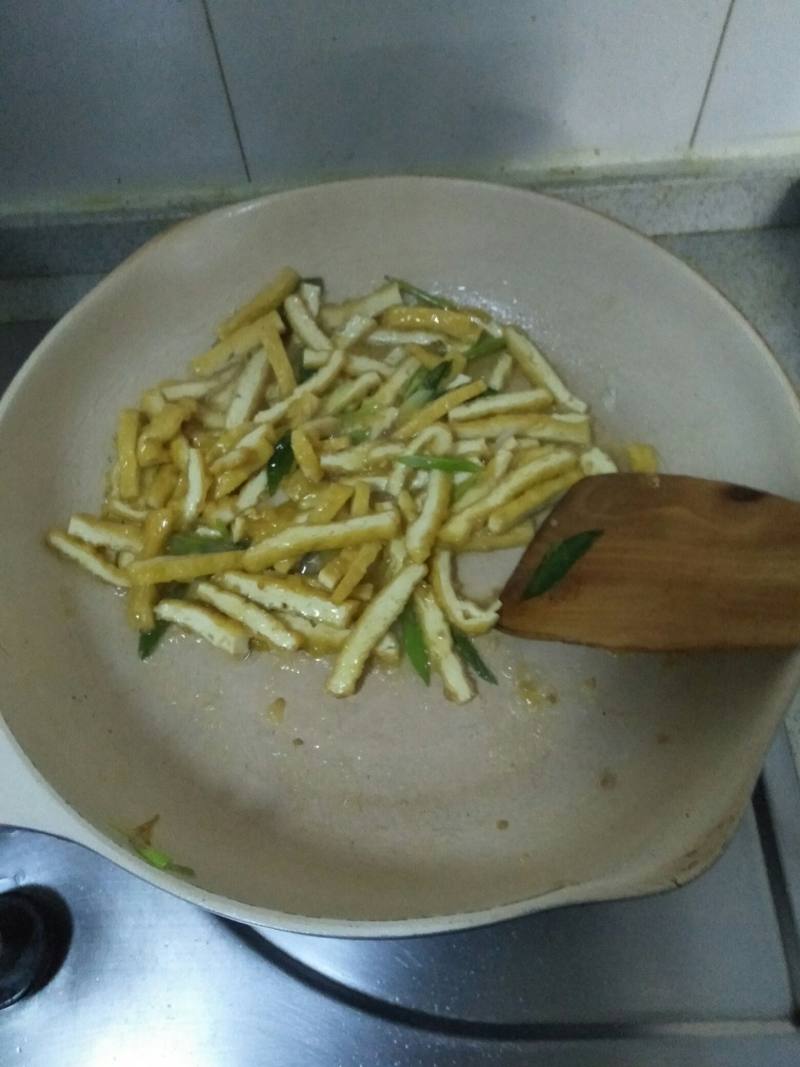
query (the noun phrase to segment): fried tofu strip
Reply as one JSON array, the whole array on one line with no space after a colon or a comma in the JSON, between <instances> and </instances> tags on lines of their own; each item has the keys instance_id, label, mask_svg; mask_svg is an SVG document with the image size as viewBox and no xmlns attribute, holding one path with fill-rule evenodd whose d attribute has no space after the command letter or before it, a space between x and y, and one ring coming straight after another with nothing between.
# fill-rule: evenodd
<instances>
[{"instance_id":1,"label":"fried tofu strip","mask_svg":"<svg viewBox=\"0 0 800 1067\"><path fill-rule=\"evenodd\" d=\"M246 598L228 590L221 589L212 582L198 582L193 589L193 595L244 626L254 634L268 641L271 646L291 651L295 650L302 644L296 632L289 629L265 610Z\"/></svg>"},{"instance_id":2,"label":"fried tofu strip","mask_svg":"<svg viewBox=\"0 0 800 1067\"><path fill-rule=\"evenodd\" d=\"M260 571L279 560L313 551L356 545L371 541L384 541L394 537L399 528L399 519L395 512L384 512L379 514L342 520L338 522L290 527L253 545L244 553L244 568L250 572Z\"/></svg>"},{"instance_id":3,"label":"fried tofu strip","mask_svg":"<svg viewBox=\"0 0 800 1067\"><path fill-rule=\"evenodd\" d=\"M249 636L247 630L239 623L210 608L183 600L167 598L160 601L154 609L155 617L159 620L176 624L202 638L214 646L234 656L243 656L249 651Z\"/></svg>"},{"instance_id":4,"label":"fried tofu strip","mask_svg":"<svg viewBox=\"0 0 800 1067\"><path fill-rule=\"evenodd\" d=\"M315 622L323 622L332 626L347 627L360 607L355 601L347 600L337 603L320 590L316 589L298 575L283 576L271 575L254 576L250 574L234 571L219 576L217 583L226 589L236 592L270 610L285 611L301 615Z\"/></svg>"},{"instance_id":5,"label":"fried tofu strip","mask_svg":"<svg viewBox=\"0 0 800 1067\"><path fill-rule=\"evenodd\" d=\"M426 569L424 565L412 564L405 568L382 589L369 604L351 630L347 640L338 654L334 668L326 683L327 690L334 695L340 697L352 694L355 690L371 653L392 624L402 611L416 586L425 577Z\"/></svg>"},{"instance_id":6,"label":"fried tofu strip","mask_svg":"<svg viewBox=\"0 0 800 1067\"><path fill-rule=\"evenodd\" d=\"M62 555L76 563L95 576L112 585L120 587L127 587L131 584L125 572L108 561L99 550L60 530L53 529L46 536L47 543Z\"/></svg>"},{"instance_id":7,"label":"fried tofu strip","mask_svg":"<svg viewBox=\"0 0 800 1067\"><path fill-rule=\"evenodd\" d=\"M469 599L458 594L453 583L453 560L449 550L438 550L434 554L431 566L431 580L438 603L451 623L457 628L470 635L486 633L497 624L501 602L496 600L486 607L481 607Z\"/></svg>"},{"instance_id":8,"label":"fried tofu strip","mask_svg":"<svg viewBox=\"0 0 800 1067\"><path fill-rule=\"evenodd\" d=\"M296 271L289 267L283 267L271 281L250 300L221 322L217 330L218 338L223 339L229 337L241 328L263 317L268 313L280 307L284 300L295 291L301 279Z\"/></svg>"},{"instance_id":9,"label":"fried tofu strip","mask_svg":"<svg viewBox=\"0 0 800 1067\"><path fill-rule=\"evenodd\" d=\"M587 404L572 394L555 371L536 346L526 337L514 327L506 327L503 331L508 350L526 376L533 385L542 387L550 391L559 405L569 411L582 414L587 411Z\"/></svg>"},{"instance_id":10,"label":"fried tofu strip","mask_svg":"<svg viewBox=\"0 0 800 1067\"><path fill-rule=\"evenodd\" d=\"M241 568L245 551L241 550L183 555L179 556L163 555L144 560L138 560L130 564L128 571L131 584L136 585L158 584L170 582L189 582L197 578L220 574L228 570Z\"/></svg>"},{"instance_id":11,"label":"fried tofu strip","mask_svg":"<svg viewBox=\"0 0 800 1067\"><path fill-rule=\"evenodd\" d=\"M440 674L445 694L448 699L460 704L468 702L475 694L460 659L454 650L451 631L443 612L427 582L420 582L412 596L417 618L425 640L425 644L433 667Z\"/></svg>"}]
</instances>

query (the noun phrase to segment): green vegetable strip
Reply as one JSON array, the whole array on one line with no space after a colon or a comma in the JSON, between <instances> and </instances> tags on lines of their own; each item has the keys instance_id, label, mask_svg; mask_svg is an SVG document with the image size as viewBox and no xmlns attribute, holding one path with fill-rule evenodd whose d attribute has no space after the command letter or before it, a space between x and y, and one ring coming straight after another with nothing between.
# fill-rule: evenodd
<instances>
[{"instance_id":1,"label":"green vegetable strip","mask_svg":"<svg viewBox=\"0 0 800 1067\"><path fill-rule=\"evenodd\" d=\"M427 292L401 279L387 276L387 280L397 284L403 296L413 297L418 303L427 306L451 309L457 306L447 298Z\"/></svg>"},{"instance_id":2,"label":"green vegetable strip","mask_svg":"<svg viewBox=\"0 0 800 1067\"><path fill-rule=\"evenodd\" d=\"M589 549L598 537L602 536L603 530L591 530L578 533L550 547L531 576L523 592L523 600L541 595L562 579L572 567Z\"/></svg>"},{"instance_id":3,"label":"green vegetable strip","mask_svg":"<svg viewBox=\"0 0 800 1067\"><path fill-rule=\"evenodd\" d=\"M349 432L348 435L352 444L357 445L363 443L369 439L370 433L368 429L357 429Z\"/></svg>"},{"instance_id":4,"label":"green vegetable strip","mask_svg":"<svg viewBox=\"0 0 800 1067\"><path fill-rule=\"evenodd\" d=\"M267 463L267 487L270 495L274 495L283 479L292 469L294 465L294 457L291 442L291 433L287 432L279 439L271 456Z\"/></svg>"},{"instance_id":5,"label":"green vegetable strip","mask_svg":"<svg viewBox=\"0 0 800 1067\"><path fill-rule=\"evenodd\" d=\"M461 630L451 627L454 648L464 663L472 669L482 679L492 684L498 685L498 679L487 665L469 638Z\"/></svg>"},{"instance_id":6,"label":"green vegetable strip","mask_svg":"<svg viewBox=\"0 0 800 1067\"><path fill-rule=\"evenodd\" d=\"M404 389L401 399L408 400L420 398L417 406L421 406L429 400L435 398L442 383L450 371L452 366L450 360L445 360L437 366L429 369L421 366L412 376Z\"/></svg>"},{"instance_id":7,"label":"green vegetable strip","mask_svg":"<svg viewBox=\"0 0 800 1067\"><path fill-rule=\"evenodd\" d=\"M467 362L472 360L498 353L504 349L506 345L504 338L495 338L483 330L478 338L465 353L465 358Z\"/></svg>"},{"instance_id":8,"label":"green vegetable strip","mask_svg":"<svg viewBox=\"0 0 800 1067\"><path fill-rule=\"evenodd\" d=\"M147 863L156 868L191 877L195 877L195 873L192 868L174 863L168 855L160 850L148 845L138 845L134 844L136 851Z\"/></svg>"},{"instance_id":9,"label":"green vegetable strip","mask_svg":"<svg viewBox=\"0 0 800 1067\"><path fill-rule=\"evenodd\" d=\"M161 640L169 627L169 622L162 620L157 620L152 629L140 633L138 641L138 652L140 660L145 660L150 657Z\"/></svg>"},{"instance_id":10,"label":"green vegetable strip","mask_svg":"<svg viewBox=\"0 0 800 1067\"><path fill-rule=\"evenodd\" d=\"M410 600L406 605L400 618L400 624L402 641L405 652L414 669L427 687L430 682L430 663L425 641L413 604Z\"/></svg>"},{"instance_id":11,"label":"green vegetable strip","mask_svg":"<svg viewBox=\"0 0 800 1067\"><path fill-rule=\"evenodd\" d=\"M225 536L215 536L190 532L176 533L169 537L166 547L166 552L169 555L202 554L234 550L248 546L245 542L235 542L228 536L227 531Z\"/></svg>"},{"instance_id":12,"label":"green vegetable strip","mask_svg":"<svg viewBox=\"0 0 800 1067\"><path fill-rule=\"evenodd\" d=\"M411 468L425 470L440 470L450 472L465 472L472 473L479 472L482 468L477 464L461 457L416 455L412 454L397 457L397 461Z\"/></svg>"},{"instance_id":13,"label":"green vegetable strip","mask_svg":"<svg viewBox=\"0 0 800 1067\"><path fill-rule=\"evenodd\" d=\"M158 620L151 630L139 633L138 650L140 659L145 660L151 656L171 624L163 620ZM169 598L181 598L185 593L187 586L182 583L172 582L166 584L162 589L162 596Z\"/></svg>"}]
</instances>

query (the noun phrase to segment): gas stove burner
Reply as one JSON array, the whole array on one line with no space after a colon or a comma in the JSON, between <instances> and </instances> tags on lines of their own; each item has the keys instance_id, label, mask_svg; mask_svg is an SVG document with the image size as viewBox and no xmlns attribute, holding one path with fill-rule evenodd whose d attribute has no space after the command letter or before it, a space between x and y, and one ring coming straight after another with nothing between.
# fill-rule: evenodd
<instances>
[{"instance_id":1,"label":"gas stove burner","mask_svg":"<svg viewBox=\"0 0 800 1067\"><path fill-rule=\"evenodd\" d=\"M0 894L0 1009L5 1008L43 988L56 973L65 959L71 939L72 925L69 911L61 898L50 890L33 886Z\"/></svg>"}]
</instances>

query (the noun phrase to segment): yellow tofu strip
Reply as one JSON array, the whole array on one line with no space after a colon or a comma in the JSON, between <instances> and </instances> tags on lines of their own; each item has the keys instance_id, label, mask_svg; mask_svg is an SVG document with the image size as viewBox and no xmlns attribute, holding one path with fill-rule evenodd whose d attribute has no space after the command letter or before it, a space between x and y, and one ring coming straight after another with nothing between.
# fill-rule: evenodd
<instances>
[{"instance_id":1,"label":"yellow tofu strip","mask_svg":"<svg viewBox=\"0 0 800 1067\"><path fill-rule=\"evenodd\" d=\"M268 641L271 646L291 651L296 650L301 644L300 638L265 610L237 593L222 589L210 582L197 582L192 591L193 595L244 626L254 634Z\"/></svg>"},{"instance_id":2,"label":"yellow tofu strip","mask_svg":"<svg viewBox=\"0 0 800 1067\"><path fill-rule=\"evenodd\" d=\"M320 313L320 319L327 330L334 331L340 329L348 319L357 314L366 317L374 317L393 305L402 303L402 296L396 283L392 282L381 287L366 296L344 301L340 304L331 304L323 306Z\"/></svg>"},{"instance_id":3,"label":"yellow tofu strip","mask_svg":"<svg viewBox=\"0 0 800 1067\"><path fill-rule=\"evenodd\" d=\"M293 402L306 394L318 395L326 391L340 373L344 365L345 355L339 349L332 352L328 362L319 370L304 382L298 385L291 396L283 399L264 410L257 413L254 417L255 423L274 423L286 416Z\"/></svg>"},{"instance_id":4,"label":"yellow tofu strip","mask_svg":"<svg viewBox=\"0 0 800 1067\"><path fill-rule=\"evenodd\" d=\"M350 473L361 475L368 471L384 469L399 455L403 454L407 450L402 444L394 442L367 444L339 452L320 455L320 462L323 470L328 473L339 474L346 474Z\"/></svg>"},{"instance_id":5,"label":"yellow tofu strip","mask_svg":"<svg viewBox=\"0 0 800 1067\"><path fill-rule=\"evenodd\" d=\"M250 300L235 311L218 326L217 333L220 338L227 338L241 328L261 318L269 312L279 308L286 298L294 292L300 281L300 277L296 271L289 267L283 267L271 281Z\"/></svg>"},{"instance_id":6,"label":"yellow tofu strip","mask_svg":"<svg viewBox=\"0 0 800 1067\"><path fill-rule=\"evenodd\" d=\"M126 573L108 561L97 549L62 531L54 529L47 534L47 543L62 555L76 563L95 576L112 585L120 587L128 587L130 583Z\"/></svg>"},{"instance_id":7,"label":"yellow tofu strip","mask_svg":"<svg viewBox=\"0 0 800 1067\"><path fill-rule=\"evenodd\" d=\"M353 487L341 484L331 484L321 489L314 503L308 510L308 523L314 525L320 525L332 522L347 503L353 493Z\"/></svg>"},{"instance_id":8,"label":"yellow tofu strip","mask_svg":"<svg viewBox=\"0 0 800 1067\"><path fill-rule=\"evenodd\" d=\"M301 615L314 621L336 626L346 627L351 621L359 606L355 601L334 602L328 595L313 587L299 575L279 576L269 574L256 577L250 574L235 571L219 576L218 584L255 602L268 610L287 611Z\"/></svg>"},{"instance_id":9,"label":"yellow tofu strip","mask_svg":"<svg viewBox=\"0 0 800 1067\"><path fill-rule=\"evenodd\" d=\"M610 456L598 447L594 447L581 454L579 462L584 475L591 476L614 473L618 471L617 465Z\"/></svg>"},{"instance_id":10,"label":"yellow tofu strip","mask_svg":"<svg viewBox=\"0 0 800 1067\"><path fill-rule=\"evenodd\" d=\"M449 519L439 532L439 540L449 545L458 544L466 539L477 525L498 508L531 486L555 477L577 466L577 457L564 448L534 460L509 474L486 495Z\"/></svg>"},{"instance_id":11,"label":"yellow tofu strip","mask_svg":"<svg viewBox=\"0 0 800 1067\"><path fill-rule=\"evenodd\" d=\"M282 398L288 397L293 392L297 385L295 375L278 331L270 324L266 324L262 331L262 343L269 364L273 372Z\"/></svg>"},{"instance_id":12,"label":"yellow tofu strip","mask_svg":"<svg viewBox=\"0 0 800 1067\"><path fill-rule=\"evenodd\" d=\"M291 527L261 541L245 551L244 558L244 568L251 572L259 571L279 560L308 552L361 544L369 541L388 540L396 534L399 528L399 517L391 511L378 514L344 520L339 522Z\"/></svg>"},{"instance_id":13,"label":"yellow tofu strip","mask_svg":"<svg viewBox=\"0 0 800 1067\"><path fill-rule=\"evenodd\" d=\"M446 392L426 405L413 415L395 432L394 436L402 440L408 440L425 428L446 415L450 410L479 395L486 391L486 384L482 380L477 380Z\"/></svg>"},{"instance_id":14,"label":"yellow tofu strip","mask_svg":"<svg viewBox=\"0 0 800 1067\"><path fill-rule=\"evenodd\" d=\"M391 375L377 390L373 396L373 401L377 406L391 405L397 398L406 385L419 368L418 362L412 357L407 357L397 367Z\"/></svg>"},{"instance_id":15,"label":"yellow tofu strip","mask_svg":"<svg viewBox=\"0 0 800 1067\"><path fill-rule=\"evenodd\" d=\"M163 555L133 562L128 569L131 584L136 585L159 584L169 582L189 582L197 578L220 574L226 571L241 568L245 553L244 549L211 553L193 554L179 556Z\"/></svg>"},{"instance_id":16,"label":"yellow tofu strip","mask_svg":"<svg viewBox=\"0 0 800 1067\"><path fill-rule=\"evenodd\" d=\"M143 543L138 558L143 559L151 558L161 553L174 526L174 512L167 507L148 512L143 529ZM147 631L152 629L155 623L154 609L157 591L155 584L134 586L129 589L126 600L126 611L128 620L132 627L139 631Z\"/></svg>"},{"instance_id":17,"label":"yellow tofu strip","mask_svg":"<svg viewBox=\"0 0 800 1067\"><path fill-rule=\"evenodd\" d=\"M551 504L584 477L582 470L573 469L557 477L533 486L492 512L487 521L489 532L494 534L502 533L516 525L520 519L531 513Z\"/></svg>"},{"instance_id":18,"label":"yellow tofu strip","mask_svg":"<svg viewBox=\"0 0 800 1067\"><path fill-rule=\"evenodd\" d=\"M481 397L451 410L448 414L448 421L455 422L481 418L492 415L522 412L542 412L553 406L553 396L547 389L532 389L500 394L495 396Z\"/></svg>"},{"instance_id":19,"label":"yellow tofu strip","mask_svg":"<svg viewBox=\"0 0 800 1067\"><path fill-rule=\"evenodd\" d=\"M97 547L104 547L116 552L123 550L137 552L141 550L143 543L142 530L140 526L129 523L123 523L97 518L88 514L76 513L70 517L67 532L70 536Z\"/></svg>"},{"instance_id":20,"label":"yellow tofu strip","mask_svg":"<svg viewBox=\"0 0 800 1067\"><path fill-rule=\"evenodd\" d=\"M319 461L311 441L305 432L300 429L294 429L291 435L292 450L296 461L301 471L310 481L319 482L322 478L322 472Z\"/></svg>"},{"instance_id":21,"label":"yellow tofu strip","mask_svg":"<svg viewBox=\"0 0 800 1067\"><path fill-rule=\"evenodd\" d=\"M352 517L359 517L368 514L370 506L371 486L364 481L359 480L354 483L351 505L351 513Z\"/></svg>"},{"instance_id":22,"label":"yellow tofu strip","mask_svg":"<svg viewBox=\"0 0 800 1067\"><path fill-rule=\"evenodd\" d=\"M141 432L139 442L169 443L180 430L182 425L193 413L196 405L191 401L180 401L165 405L158 414L154 416Z\"/></svg>"},{"instance_id":23,"label":"yellow tofu strip","mask_svg":"<svg viewBox=\"0 0 800 1067\"><path fill-rule=\"evenodd\" d=\"M136 451L138 438L140 414L136 409L124 409L119 415L116 434L118 493L123 500L133 500L139 495L139 468Z\"/></svg>"},{"instance_id":24,"label":"yellow tofu strip","mask_svg":"<svg viewBox=\"0 0 800 1067\"><path fill-rule=\"evenodd\" d=\"M433 667L441 676L445 696L450 700L460 704L466 703L474 696L474 690L465 672L461 660L454 651L451 631L443 612L427 582L421 582L414 591L413 600L417 619L425 640L425 644Z\"/></svg>"},{"instance_id":25,"label":"yellow tofu strip","mask_svg":"<svg viewBox=\"0 0 800 1067\"><path fill-rule=\"evenodd\" d=\"M526 337L513 327L506 327L503 332L510 353L531 383L549 390L553 395L560 406L572 412L582 414L587 411L587 405L571 393L555 371L536 346Z\"/></svg>"},{"instance_id":26,"label":"yellow tofu strip","mask_svg":"<svg viewBox=\"0 0 800 1067\"><path fill-rule=\"evenodd\" d=\"M273 310L264 316L236 329L209 349L193 359L190 364L192 371L200 377L208 377L216 374L241 357L249 354L262 345L262 331L265 323L269 321L280 333L284 329L279 313Z\"/></svg>"},{"instance_id":27,"label":"yellow tofu strip","mask_svg":"<svg viewBox=\"0 0 800 1067\"><path fill-rule=\"evenodd\" d=\"M431 553L440 528L447 515L450 497L451 482L450 475L440 470L432 470L429 476L423 505L418 517L413 520L406 533L406 542L410 559L416 563L423 563Z\"/></svg>"},{"instance_id":28,"label":"yellow tofu strip","mask_svg":"<svg viewBox=\"0 0 800 1067\"><path fill-rule=\"evenodd\" d=\"M266 352L259 348L248 356L243 369L235 385L233 396L225 416L225 427L230 429L249 421L262 399L269 373L270 366Z\"/></svg>"},{"instance_id":29,"label":"yellow tofu strip","mask_svg":"<svg viewBox=\"0 0 800 1067\"><path fill-rule=\"evenodd\" d=\"M426 569L424 565L412 564L405 568L380 591L366 608L351 630L347 640L338 655L333 670L326 683L327 690L335 696L347 696L354 692L372 651L402 611L416 586L425 577Z\"/></svg>"},{"instance_id":30,"label":"yellow tofu strip","mask_svg":"<svg viewBox=\"0 0 800 1067\"><path fill-rule=\"evenodd\" d=\"M367 543L357 549L352 560L345 573L333 591L331 598L334 603L340 604L347 600L365 576L369 568L377 558L383 547L382 543Z\"/></svg>"},{"instance_id":31,"label":"yellow tofu strip","mask_svg":"<svg viewBox=\"0 0 800 1067\"><path fill-rule=\"evenodd\" d=\"M454 310L431 307L405 306L401 305L387 309L382 315L380 321L382 326L391 330L426 330L437 331L459 340L473 340L477 338L481 327L474 322L468 314Z\"/></svg>"},{"instance_id":32,"label":"yellow tofu strip","mask_svg":"<svg viewBox=\"0 0 800 1067\"><path fill-rule=\"evenodd\" d=\"M659 473L659 458L654 448L650 444L632 443L626 446L627 457L632 471L639 473Z\"/></svg>"},{"instance_id":33,"label":"yellow tofu strip","mask_svg":"<svg viewBox=\"0 0 800 1067\"><path fill-rule=\"evenodd\" d=\"M370 371L353 380L349 380L339 386L327 396L322 405L322 411L324 415L331 415L338 414L377 389L381 384L381 377L376 373Z\"/></svg>"},{"instance_id":34,"label":"yellow tofu strip","mask_svg":"<svg viewBox=\"0 0 800 1067\"><path fill-rule=\"evenodd\" d=\"M249 635L246 629L240 624L211 608L184 600L167 598L159 602L153 611L157 619L175 624L197 635L216 647L234 656L245 656L249 649Z\"/></svg>"},{"instance_id":35,"label":"yellow tofu strip","mask_svg":"<svg viewBox=\"0 0 800 1067\"><path fill-rule=\"evenodd\" d=\"M407 347L408 354L418 361L420 364L428 369L432 369L440 365L443 361L443 357L430 352L422 346L410 343Z\"/></svg>"},{"instance_id":36,"label":"yellow tofu strip","mask_svg":"<svg viewBox=\"0 0 800 1067\"><path fill-rule=\"evenodd\" d=\"M166 463L159 467L151 484L145 495L145 503L148 508L160 508L169 500L176 488L179 476L174 464Z\"/></svg>"},{"instance_id":37,"label":"yellow tofu strip","mask_svg":"<svg viewBox=\"0 0 800 1067\"><path fill-rule=\"evenodd\" d=\"M333 348L332 342L322 331L311 316L306 306L299 296L293 295L287 298L284 303L284 310L291 327L304 344L316 350L325 350Z\"/></svg>"},{"instance_id":38,"label":"yellow tofu strip","mask_svg":"<svg viewBox=\"0 0 800 1067\"><path fill-rule=\"evenodd\" d=\"M460 421L451 423L452 430L458 438L496 438L503 434L523 434L544 441L582 445L589 445L591 441L591 425L588 416L568 414L547 415L523 413L511 413L474 420Z\"/></svg>"},{"instance_id":39,"label":"yellow tofu strip","mask_svg":"<svg viewBox=\"0 0 800 1067\"><path fill-rule=\"evenodd\" d=\"M197 518L206 499L211 483L210 478L205 468L203 456L199 449L190 448L186 457L185 475L187 485L181 508L182 521L185 526L190 526Z\"/></svg>"},{"instance_id":40,"label":"yellow tofu strip","mask_svg":"<svg viewBox=\"0 0 800 1067\"><path fill-rule=\"evenodd\" d=\"M511 356L508 352L502 352L497 358L490 373L488 381L489 387L500 393L507 386L511 373L513 365L513 360Z\"/></svg>"},{"instance_id":41,"label":"yellow tofu strip","mask_svg":"<svg viewBox=\"0 0 800 1067\"><path fill-rule=\"evenodd\" d=\"M489 552L506 549L527 546L533 538L537 528L533 522L525 521L502 534L492 534L483 529L474 533L465 541L453 547L453 552L460 554L470 552Z\"/></svg>"},{"instance_id":42,"label":"yellow tofu strip","mask_svg":"<svg viewBox=\"0 0 800 1067\"><path fill-rule=\"evenodd\" d=\"M496 625L501 604L499 600L494 601L486 607L482 607L457 593L453 581L453 562L451 553L446 550L436 550L431 565L431 579L438 604L453 625L467 634L474 635L487 632Z\"/></svg>"}]
</instances>

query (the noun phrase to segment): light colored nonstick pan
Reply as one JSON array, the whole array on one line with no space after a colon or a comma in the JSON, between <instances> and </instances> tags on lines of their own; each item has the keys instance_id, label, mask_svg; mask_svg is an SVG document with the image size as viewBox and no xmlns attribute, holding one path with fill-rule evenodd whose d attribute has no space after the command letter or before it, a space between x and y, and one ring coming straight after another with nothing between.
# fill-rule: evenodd
<instances>
[{"instance_id":1,"label":"light colored nonstick pan","mask_svg":"<svg viewBox=\"0 0 800 1067\"><path fill-rule=\"evenodd\" d=\"M116 594L45 550L42 534L77 509L98 509L117 411L153 382L173 375L210 342L214 325L286 263L327 280L335 299L367 290L389 273L487 307L528 327L578 393L589 400L605 440L653 442L667 471L732 480L800 499L800 426L797 399L764 344L733 307L682 263L622 226L558 200L496 186L425 178L390 178L337 183L270 196L194 219L149 244L115 271L46 337L8 390L0 408L0 668L0 821L68 836L178 896L242 921L322 934L400 935L466 927L567 903L638 895L684 883L716 858L737 824L772 736L798 684L797 652L669 657L626 655L492 636L482 647L501 681L462 707L423 687L408 666L369 674L356 697L338 702L323 691L326 666L305 656L254 655L242 664L188 638L173 637L143 664ZM132 850L124 834L156 813L155 845L196 872L191 879L151 868ZM509 554L467 560L467 585L487 591L501 587L517 557ZM287 701L284 722L272 722L266 709L278 695Z\"/></svg>"}]
</instances>

